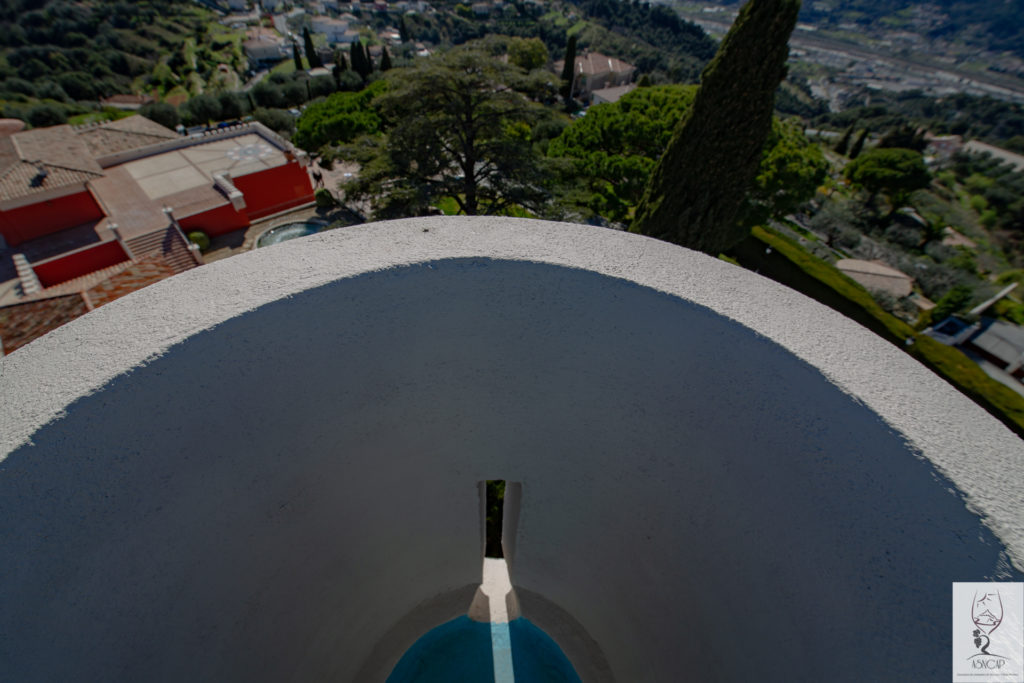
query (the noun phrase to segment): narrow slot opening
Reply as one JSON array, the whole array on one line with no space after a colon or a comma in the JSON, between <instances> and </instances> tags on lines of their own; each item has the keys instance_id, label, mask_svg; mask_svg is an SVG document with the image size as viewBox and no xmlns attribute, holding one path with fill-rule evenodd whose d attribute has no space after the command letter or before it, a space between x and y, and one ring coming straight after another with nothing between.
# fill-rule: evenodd
<instances>
[{"instance_id":1,"label":"narrow slot opening","mask_svg":"<svg viewBox=\"0 0 1024 683\"><path fill-rule=\"evenodd\" d=\"M486 516L485 531L485 557L498 558L504 558L502 542L505 484L505 480L486 480L485 485L485 512Z\"/></svg>"}]
</instances>

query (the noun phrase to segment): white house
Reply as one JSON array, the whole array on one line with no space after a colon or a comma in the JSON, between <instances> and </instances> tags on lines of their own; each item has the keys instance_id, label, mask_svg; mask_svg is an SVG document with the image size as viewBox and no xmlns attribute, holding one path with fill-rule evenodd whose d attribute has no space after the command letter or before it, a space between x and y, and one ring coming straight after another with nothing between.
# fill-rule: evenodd
<instances>
[{"instance_id":1,"label":"white house","mask_svg":"<svg viewBox=\"0 0 1024 683\"><path fill-rule=\"evenodd\" d=\"M261 37L246 41L242 44L247 57L251 62L262 61L275 61L281 59L285 56L284 47L284 41L262 36Z\"/></svg>"},{"instance_id":2,"label":"white house","mask_svg":"<svg viewBox=\"0 0 1024 683\"><path fill-rule=\"evenodd\" d=\"M341 43L352 43L358 36L358 32L350 30L350 26L349 22L325 16L312 17L312 32L326 35L328 42L332 44Z\"/></svg>"}]
</instances>

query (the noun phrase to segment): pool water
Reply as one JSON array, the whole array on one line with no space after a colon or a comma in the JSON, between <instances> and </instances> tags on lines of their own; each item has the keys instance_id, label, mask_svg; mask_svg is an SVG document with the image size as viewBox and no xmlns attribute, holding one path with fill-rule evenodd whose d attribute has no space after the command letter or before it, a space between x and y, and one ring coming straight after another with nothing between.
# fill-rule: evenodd
<instances>
[{"instance_id":1,"label":"pool water","mask_svg":"<svg viewBox=\"0 0 1024 683\"><path fill-rule=\"evenodd\" d=\"M495 683L495 673L493 664L491 624L476 622L463 616L436 627L417 640L402 657L385 683ZM526 619L520 618L507 623L510 634L515 683L581 683L571 664L554 641L541 630Z\"/></svg>"},{"instance_id":2,"label":"pool water","mask_svg":"<svg viewBox=\"0 0 1024 683\"><path fill-rule=\"evenodd\" d=\"M309 222L296 222L277 226L265 232L257 239L256 244L257 248L269 246L293 239L317 233L326 227L321 223Z\"/></svg>"}]
</instances>

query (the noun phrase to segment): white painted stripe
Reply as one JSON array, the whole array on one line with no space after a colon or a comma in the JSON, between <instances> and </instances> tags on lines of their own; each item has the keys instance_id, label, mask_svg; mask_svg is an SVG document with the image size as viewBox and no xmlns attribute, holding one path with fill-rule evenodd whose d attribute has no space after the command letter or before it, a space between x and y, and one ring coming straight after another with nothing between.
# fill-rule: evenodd
<instances>
[{"instance_id":1,"label":"white painted stripe","mask_svg":"<svg viewBox=\"0 0 1024 683\"><path fill-rule=\"evenodd\" d=\"M482 590L489 598L493 666L495 683L514 683L514 675L506 599L506 595L511 591L511 585L505 560L497 558L484 558L483 579Z\"/></svg>"},{"instance_id":2,"label":"white painted stripe","mask_svg":"<svg viewBox=\"0 0 1024 683\"><path fill-rule=\"evenodd\" d=\"M510 634L508 622L497 623L492 621L491 626L492 652L495 683L514 683L514 675Z\"/></svg>"}]
</instances>

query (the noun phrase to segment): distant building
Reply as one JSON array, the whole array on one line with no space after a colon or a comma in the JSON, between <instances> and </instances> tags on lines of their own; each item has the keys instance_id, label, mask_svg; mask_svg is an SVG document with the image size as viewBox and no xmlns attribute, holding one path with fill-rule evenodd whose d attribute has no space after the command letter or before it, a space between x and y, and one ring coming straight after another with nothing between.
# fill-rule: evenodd
<instances>
[{"instance_id":1,"label":"distant building","mask_svg":"<svg viewBox=\"0 0 1024 683\"><path fill-rule=\"evenodd\" d=\"M631 82L636 72L635 67L621 60L598 53L592 52L577 56L575 64L573 86L574 94L588 96L596 90L625 85ZM564 66L564 60L560 60L554 64L555 73L561 73Z\"/></svg>"},{"instance_id":2,"label":"distant building","mask_svg":"<svg viewBox=\"0 0 1024 683\"><path fill-rule=\"evenodd\" d=\"M592 95L593 97L592 104L611 103L617 102L621 97L635 89L637 85L631 84L598 89L593 91Z\"/></svg>"},{"instance_id":3,"label":"distant building","mask_svg":"<svg viewBox=\"0 0 1024 683\"><path fill-rule=\"evenodd\" d=\"M326 16L316 16L312 18L312 32L325 35L329 43L336 43L353 42L346 39L346 35L349 31L350 26L348 22Z\"/></svg>"},{"instance_id":4,"label":"distant building","mask_svg":"<svg viewBox=\"0 0 1024 683\"><path fill-rule=\"evenodd\" d=\"M392 27L387 27L378 33L378 38L382 41L394 45L401 45L401 36L398 30Z\"/></svg>"},{"instance_id":5,"label":"distant building","mask_svg":"<svg viewBox=\"0 0 1024 683\"><path fill-rule=\"evenodd\" d=\"M129 94L116 94L109 97L101 98L100 102L103 106L107 106L119 109L132 110L136 110L143 105L156 101L154 97L149 95Z\"/></svg>"},{"instance_id":6,"label":"distant building","mask_svg":"<svg viewBox=\"0 0 1024 683\"><path fill-rule=\"evenodd\" d=\"M960 135L951 135L935 136L928 133L925 138L927 144L926 153L931 156L940 161L947 161L957 152L963 147L963 141Z\"/></svg>"},{"instance_id":7,"label":"distant building","mask_svg":"<svg viewBox=\"0 0 1024 683\"><path fill-rule=\"evenodd\" d=\"M943 235L942 244L951 247L964 247L969 249L973 249L977 248L977 243L953 228L952 226L946 226L943 230Z\"/></svg>"},{"instance_id":8,"label":"distant building","mask_svg":"<svg viewBox=\"0 0 1024 683\"><path fill-rule=\"evenodd\" d=\"M977 331L962 343L963 347L981 356L1018 380L1024 379L1024 328L1004 321L984 317L979 323Z\"/></svg>"},{"instance_id":9,"label":"distant building","mask_svg":"<svg viewBox=\"0 0 1024 683\"><path fill-rule=\"evenodd\" d=\"M243 48L249 61L254 63L279 61L287 56L284 41L278 38L273 38L261 37L243 42Z\"/></svg>"},{"instance_id":10,"label":"distant building","mask_svg":"<svg viewBox=\"0 0 1024 683\"><path fill-rule=\"evenodd\" d=\"M938 324L925 330L925 334L946 345L959 347L984 366L985 362L1019 381L1024 381L1024 327L993 318L982 318L977 322L971 323L952 315Z\"/></svg>"},{"instance_id":11,"label":"distant building","mask_svg":"<svg viewBox=\"0 0 1024 683\"><path fill-rule=\"evenodd\" d=\"M248 10L249 4L248 0L228 0L228 5L231 10L236 11L243 11Z\"/></svg>"},{"instance_id":12,"label":"distant building","mask_svg":"<svg viewBox=\"0 0 1024 683\"><path fill-rule=\"evenodd\" d=\"M913 278L878 261L867 261L855 259L843 259L836 262L836 267L845 274L869 290L877 290L886 292L897 298L902 298L911 294L913 285Z\"/></svg>"}]
</instances>

